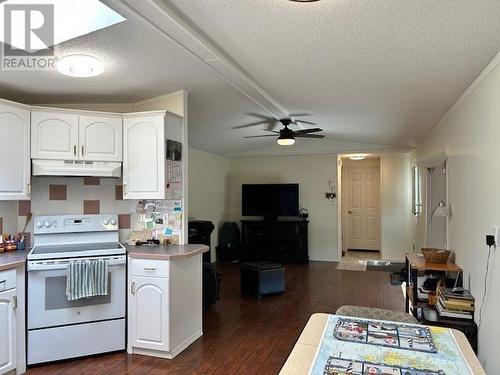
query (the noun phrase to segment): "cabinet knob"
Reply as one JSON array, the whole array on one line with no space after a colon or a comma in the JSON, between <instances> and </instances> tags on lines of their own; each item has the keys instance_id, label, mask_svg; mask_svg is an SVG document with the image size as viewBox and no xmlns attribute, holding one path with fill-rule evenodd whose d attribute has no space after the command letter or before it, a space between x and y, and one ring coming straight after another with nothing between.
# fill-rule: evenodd
<instances>
[{"instance_id":1,"label":"cabinet knob","mask_svg":"<svg viewBox=\"0 0 500 375\"><path fill-rule=\"evenodd\" d=\"M17 309L18 305L18 301L17 296L13 296L12 303L12 307L14 310Z\"/></svg>"},{"instance_id":2,"label":"cabinet knob","mask_svg":"<svg viewBox=\"0 0 500 375\"><path fill-rule=\"evenodd\" d=\"M77 147L75 144L73 147L73 151L75 158L77 155Z\"/></svg>"},{"instance_id":3,"label":"cabinet knob","mask_svg":"<svg viewBox=\"0 0 500 375\"><path fill-rule=\"evenodd\" d=\"M31 185L29 182L26 186L26 191L28 196L30 196L32 191L31 186Z\"/></svg>"},{"instance_id":4,"label":"cabinet knob","mask_svg":"<svg viewBox=\"0 0 500 375\"><path fill-rule=\"evenodd\" d=\"M84 154L84 145L82 145L81 148L81 155L83 158Z\"/></svg>"},{"instance_id":5,"label":"cabinet knob","mask_svg":"<svg viewBox=\"0 0 500 375\"><path fill-rule=\"evenodd\" d=\"M134 295L135 295L136 289L135 282L132 282L131 285L131 294Z\"/></svg>"}]
</instances>

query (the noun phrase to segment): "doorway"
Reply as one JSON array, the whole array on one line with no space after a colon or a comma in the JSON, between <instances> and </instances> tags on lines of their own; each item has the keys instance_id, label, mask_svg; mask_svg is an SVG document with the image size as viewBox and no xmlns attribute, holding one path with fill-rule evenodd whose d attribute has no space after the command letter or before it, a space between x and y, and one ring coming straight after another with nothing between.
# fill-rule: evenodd
<instances>
[{"instance_id":1,"label":"doorway","mask_svg":"<svg viewBox=\"0 0 500 375\"><path fill-rule=\"evenodd\" d=\"M352 160L345 156L341 161L341 216L342 238L342 262L347 269L365 269L367 260L376 260L381 258L380 174L380 157L369 157L363 160Z\"/></svg>"}]
</instances>

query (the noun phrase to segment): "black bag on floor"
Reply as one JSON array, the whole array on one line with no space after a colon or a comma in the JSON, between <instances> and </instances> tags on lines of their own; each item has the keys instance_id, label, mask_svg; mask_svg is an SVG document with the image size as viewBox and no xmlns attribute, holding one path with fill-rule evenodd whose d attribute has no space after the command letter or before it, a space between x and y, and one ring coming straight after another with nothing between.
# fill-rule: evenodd
<instances>
[{"instance_id":1,"label":"black bag on floor","mask_svg":"<svg viewBox=\"0 0 500 375\"><path fill-rule=\"evenodd\" d=\"M218 236L219 245L216 249L216 257L218 261L236 261L240 259L240 233L239 228L236 222L225 222L222 226L219 232L219 238Z\"/></svg>"},{"instance_id":2,"label":"black bag on floor","mask_svg":"<svg viewBox=\"0 0 500 375\"><path fill-rule=\"evenodd\" d=\"M203 297L203 309L207 309L210 305L215 303L219 298L220 286L221 278L220 274L216 270L214 264L210 263L203 263L203 289L202 293Z\"/></svg>"}]
</instances>

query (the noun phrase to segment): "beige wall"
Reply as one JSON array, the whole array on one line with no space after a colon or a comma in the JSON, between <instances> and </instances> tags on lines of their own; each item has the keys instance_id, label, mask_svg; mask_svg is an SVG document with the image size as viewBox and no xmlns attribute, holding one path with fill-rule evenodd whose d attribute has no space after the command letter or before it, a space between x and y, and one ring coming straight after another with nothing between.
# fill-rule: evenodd
<instances>
[{"instance_id":1,"label":"beige wall","mask_svg":"<svg viewBox=\"0 0 500 375\"><path fill-rule=\"evenodd\" d=\"M120 113L156 110L165 110L186 118L186 100L185 98L186 92L182 90L142 101L134 103L62 103L38 104L36 105L60 108L84 110L117 112Z\"/></svg>"},{"instance_id":2,"label":"beige wall","mask_svg":"<svg viewBox=\"0 0 500 375\"><path fill-rule=\"evenodd\" d=\"M257 158L235 159L231 160L231 167L229 179L228 214L231 221L239 221L241 217L241 185L245 183L300 183L300 206L309 209L309 255L311 260L327 260L332 261L337 260L337 208L323 196L328 190L328 181L336 182L336 170L337 160L336 155L323 155L319 156L296 156Z\"/></svg>"},{"instance_id":3,"label":"beige wall","mask_svg":"<svg viewBox=\"0 0 500 375\"><path fill-rule=\"evenodd\" d=\"M230 160L217 155L193 149L189 149L189 164L188 168L189 174L189 218L213 221L215 228L211 238L212 244L212 260L215 261L215 248L218 243L218 231L223 222L227 220L226 201L228 176L230 168Z\"/></svg>"},{"instance_id":4,"label":"beige wall","mask_svg":"<svg viewBox=\"0 0 500 375\"><path fill-rule=\"evenodd\" d=\"M411 182L410 153L388 153L386 154L381 154L381 213L382 247L382 258L389 260L404 260L406 253L412 252L413 238L412 225L413 219L411 201Z\"/></svg>"},{"instance_id":5,"label":"beige wall","mask_svg":"<svg viewBox=\"0 0 500 375\"><path fill-rule=\"evenodd\" d=\"M430 158L445 153L448 161L448 198L453 215L449 218L449 247L456 252L456 261L464 268L466 287L470 279L470 287L476 299L477 312L475 316L477 322L479 317L479 308L483 302L482 298L488 250L485 244L485 235L492 233L494 225L500 226L500 197L499 193L500 179L499 167L500 157L500 149L498 145L500 138L500 69L496 64L500 59L498 57L480 77L485 79L470 89L438 127L417 150L417 158ZM490 265L489 291L487 296L482 328L479 332L479 357L488 374L498 373L500 366L500 326L498 322L498 312L500 308L500 260L494 249ZM422 235L426 232L421 228L424 223L420 222L418 243L423 243Z\"/></svg>"},{"instance_id":6,"label":"beige wall","mask_svg":"<svg viewBox=\"0 0 500 375\"><path fill-rule=\"evenodd\" d=\"M331 181L333 185L337 185L337 155L318 155L314 156L294 156L236 159L231 160L227 204L228 221L241 221L241 185L245 183L300 183L300 206L308 209L310 214L309 237L310 260L335 261L339 259L338 224L337 205L324 198L324 193L328 191L328 182ZM393 260L403 260L405 254L412 249L411 181L410 177L410 153L388 153L381 155L381 194L382 258ZM192 202L189 208L193 209Z\"/></svg>"}]
</instances>

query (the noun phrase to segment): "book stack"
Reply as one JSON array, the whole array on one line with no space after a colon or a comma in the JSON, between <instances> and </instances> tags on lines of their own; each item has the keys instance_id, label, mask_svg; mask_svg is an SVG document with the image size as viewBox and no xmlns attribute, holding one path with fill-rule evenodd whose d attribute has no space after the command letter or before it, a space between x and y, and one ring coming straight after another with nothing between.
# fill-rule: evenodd
<instances>
[{"instance_id":1,"label":"book stack","mask_svg":"<svg viewBox=\"0 0 500 375\"><path fill-rule=\"evenodd\" d=\"M436 309L441 318L451 318L471 320L473 319L473 313L475 309L475 300L470 291L464 290L464 293L453 293L452 289L441 287L437 289L437 295L438 299L436 305Z\"/></svg>"}]
</instances>

